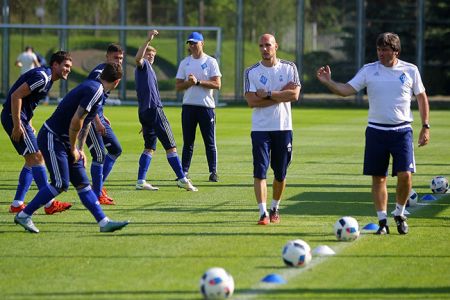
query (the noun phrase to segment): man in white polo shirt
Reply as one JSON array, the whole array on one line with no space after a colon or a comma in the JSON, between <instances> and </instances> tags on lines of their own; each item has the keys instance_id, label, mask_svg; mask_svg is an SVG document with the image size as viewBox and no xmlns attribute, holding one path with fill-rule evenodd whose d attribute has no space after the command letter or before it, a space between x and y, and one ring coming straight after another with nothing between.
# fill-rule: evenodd
<instances>
[{"instance_id":1,"label":"man in white polo shirt","mask_svg":"<svg viewBox=\"0 0 450 300\"><path fill-rule=\"evenodd\" d=\"M366 137L364 167L364 175L372 175L372 194L379 222L379 228L376 234L389 234L389 229L387 221L387 204L388 200L387 179L390 156L393 156L392 176L397 176L396 208L394 212L394 218L399 234L407 234L409 229L404 214L406 203L412 187L412 175L415 171L415 164L413 144L413 134L411 124L413 118L410 106L413 94L417 99L422 125L418 141L419 147L424 146L429 142L429 105L427 96L417 67L398 58L401 51L400 38L395 33L387 32L379 35L376 42L378 61L364 65L360 71L347 83L339 83L331 80L331 71L329 66L323 66L317 70L317 79L334 93L343 96L349 96L367 87L369 102L368 125L366 131Z\"/></svg>"},{"instance_id":2,"label":"man in white polo shirt","mask_svg":"<svg viewBox=\"0 0 450 300\"><path fill-rule=\"evenodd\" d=\"M278 59L276 54L278 46L274 36L270 34L263 34L259 40L259 48L261 55L261 61L245 70L244 79L244 87L245 97L249 106L253 109L251 134L253 159L254 190L259 209L260 217L257 225L264 225L280 222L279 211L279 205L286 186L286 173L291 160L292 152L292 128L291 103L298 100L301 86L296 65L289 61ZM267 186L266 177L269 163L274 172L273 188L271 208L267 213Z\"/></svg>"}]
</instances>

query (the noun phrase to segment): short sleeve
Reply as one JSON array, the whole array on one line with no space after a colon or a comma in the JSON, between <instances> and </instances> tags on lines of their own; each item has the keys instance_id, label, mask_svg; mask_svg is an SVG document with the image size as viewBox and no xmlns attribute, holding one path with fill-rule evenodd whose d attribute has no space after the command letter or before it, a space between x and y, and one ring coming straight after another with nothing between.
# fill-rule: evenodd
<instances>
[{"instance_id":1,"label":"short sleeve","mask_svg":"<svg viewBox=\"0 0 450 300\"><path fill-rule=\"evenodd\" d=\"M185 60L181 61L177 71L176 78L176 79L180 79L184 80L186 79L185 72L185 61L183 61Z\"/></svg>"},{"instance_id":2,"label":"short sleeve","mask_svg":"<svg viewBox=\"0 0 450 300\"><path fill-rule=\"evenodd\" d=\"M214 77L218 76L221 77L222 75L221 73L216 59L211 59L211 70L210 77Z\"/></svg>"},{"instance_id":3,"label":"short sleeve","mask_svg":"<svg viewBox=\"0 0 450 300\"><path fill-rule=\"evenodd\" d=\"M366 69L363 67L349 82L348 80L348 84L352 86L357 92L361 90L366 87L367 83L366 76Z\"/></svg>"}]
</instances>

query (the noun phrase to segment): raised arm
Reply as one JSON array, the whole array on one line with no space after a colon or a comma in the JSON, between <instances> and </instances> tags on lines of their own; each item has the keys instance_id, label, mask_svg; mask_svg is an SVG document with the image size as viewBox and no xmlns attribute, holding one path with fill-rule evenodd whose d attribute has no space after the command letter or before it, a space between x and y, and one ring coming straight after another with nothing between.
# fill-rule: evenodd
<instances>
[{"instance_id":1,"label":"raised arm","mask_svg":"<svg viewBox=\"0 0 450 300\"><path fill-rule=\"evenodd\" d=\"M158 31L154 30L150 30L148 33L148 36L146 42L139 48L135 57L136 66L138 67L142 67L145 53L148 46L155 36L158 35Z\"/></svg>"},{"instance_id":2,"label":"raised arm","mask_svg":"<svg viewBox=\"0 0 450 300\"><path fill-rule=\"evenodd\" d=\"M350 84L346 83L342 83L336 82L331 79L331 71L330 67L327 65L320 67L317 71L316 76L319 81L329 89L332 93L345 97L347 96L356 94L357 92Z\"/></svg>"}]
</instances>

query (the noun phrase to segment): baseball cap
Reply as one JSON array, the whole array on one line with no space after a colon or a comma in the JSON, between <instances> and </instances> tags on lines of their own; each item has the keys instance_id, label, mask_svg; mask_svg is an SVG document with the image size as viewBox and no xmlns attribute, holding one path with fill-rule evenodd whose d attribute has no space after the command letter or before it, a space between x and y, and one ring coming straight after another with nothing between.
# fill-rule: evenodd
<instances>
[{"instance_id":1,"label":"baseball cap","mask_svg":"<svg viewBox=\"0 0 450 300\"><path fill-rule=\"evenodd\" d=\"M191 42L197 42L205 40L203 39L203 35L201 33L197 32L192 32L188 37L187 41L186 42L186 43Z\"/></svg>"}]
</instances>

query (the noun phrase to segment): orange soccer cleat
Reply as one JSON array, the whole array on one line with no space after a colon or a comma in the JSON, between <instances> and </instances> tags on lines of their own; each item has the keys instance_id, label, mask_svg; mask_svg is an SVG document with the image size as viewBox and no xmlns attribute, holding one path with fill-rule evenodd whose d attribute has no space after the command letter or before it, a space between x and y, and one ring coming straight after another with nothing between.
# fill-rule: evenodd
<instances>
[{"instance_id":1,"label":"orange soccer cleat","mask_svg":"<svg viewBox=\"0 0 450 300\"><path fill-rule=\"evenodd\" d=\"M24 209L26 205L25 204L21 204L21 205L17 207L12 205L10 206L9 211L11 213L17 214L18 213Z\"/></svg>"},{"instance_id":2,"label":"orange soccer cleat","mask_svg":"<svg viewBox=\"0 0 450 300\"><path fill-rule=\"evenodd\" d=\"M61 202L55 199L50 207L45 207L45 212L47 215L51 215L60 212L62 212L71 208L72 204L68 202Z\"/></svg>"}]
</instances>

